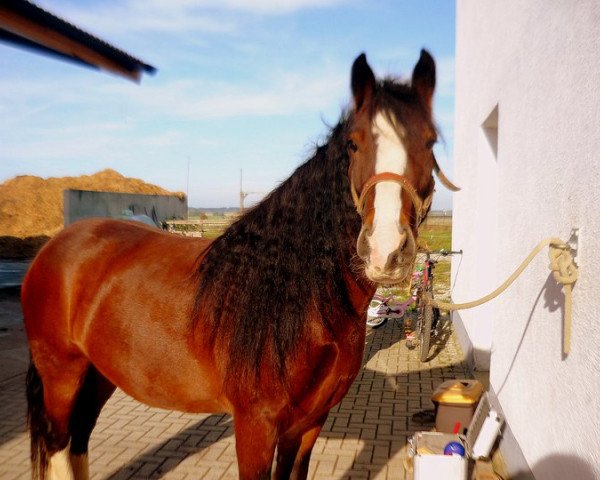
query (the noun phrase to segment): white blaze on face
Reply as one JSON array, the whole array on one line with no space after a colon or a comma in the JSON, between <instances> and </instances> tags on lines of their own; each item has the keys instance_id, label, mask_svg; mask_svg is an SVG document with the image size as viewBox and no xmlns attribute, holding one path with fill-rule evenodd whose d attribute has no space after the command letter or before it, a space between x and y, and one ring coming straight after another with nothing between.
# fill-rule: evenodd
<instances>
[{"instance_id":1,"label":"white blaze on face","mask_svg":"<svg viewBox=\"0 0 600 480\"><path fill-rule=\"evenodd\" d=\"M399 248L401 239L400 226L400 213L402 208L401 187L397 182L384 182L376 183L375 189L373 231L369 239L370 251L370 263L372 267L383 270L390 254L394 252ZM399 136L398 132L387 116L379 112L375 117L372 128L377 144L375 173L391 172L403 175L406 169L408 159L406 150Z\"/></svg>"}]
</instances>

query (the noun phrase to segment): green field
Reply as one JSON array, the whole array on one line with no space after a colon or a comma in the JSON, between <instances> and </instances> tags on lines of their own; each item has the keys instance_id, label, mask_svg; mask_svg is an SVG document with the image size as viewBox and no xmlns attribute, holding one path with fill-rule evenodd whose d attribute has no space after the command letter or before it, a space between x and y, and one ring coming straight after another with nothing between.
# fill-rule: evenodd
<instances>
[{"instance_id":1,"label":"green field","mask_svg":"<svg viewBox=\"0 0 600 480\"><path fill-rule=\"evenodd\" d=\"M419 239L418 243L420 248L431 250L439 250L443 249L447 250L451 250L452 238L452 230L451 226L437 226L422 226L419 230Z\"/></svg>"},{"instance_id":2,"label":"green field","mask_svg":"<svg viewBox=\"0 0 600 480\"><path fill-rule=\"evenodd\" d=\"M429 226L425 225L419 229L419 236L418 245L420 250L451 250L452 236L452 230L451 226L436 225ZM235 218L235 216L215 215L206 215L202 218L203 222L202 230L204 238L212 239L218 237ZM435 282L441 289L445 289L449 288L450 282L450 262L442 262L437 265L435 272ZM200 216L189 218L201 220Z\"/></svg>"},{"instance_id":3,"label":"green field","mask_svg":"<svg viewBox=\"0 0 600 480\"><path fill-rule=\"evenodd\" d=\"M429 227L422 227L419 231L419 239L418 243L420 247L430 250L451 250L452 244L452 226L445 226L437 225ZM442 262L437 264L435 269L434 294L444 291L448 291L450 287L450 282L451 266L450 262Z\"/></svg>"}]
</instances>

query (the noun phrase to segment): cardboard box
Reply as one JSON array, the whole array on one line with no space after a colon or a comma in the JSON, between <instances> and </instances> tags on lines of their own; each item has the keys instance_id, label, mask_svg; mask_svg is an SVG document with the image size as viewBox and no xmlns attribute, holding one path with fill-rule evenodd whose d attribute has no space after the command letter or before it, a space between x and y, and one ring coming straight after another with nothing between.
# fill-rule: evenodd
<instances>
[{"instance_id":1,"label":"cardboard box","mask_svg":"<svg viewBox=\"0 0 600 480\"><path fill-rule=\"evenodd\" d=\"M467 480L468 465L467 458L457 455L444 455L444 449L447 444L451 442L458 442L466 448L463 435L458 435L440 432L418 432L413 436L414 460L414 480L431 480L435 479L454 480Z\"/></svg>"},{"instance_id":2,"label":"cardboard box","mask_svg":"<svg viewBox=\"0 0 600 480\"><path fill-rule=\"evenodd\" d=\"M454 433L456 425L460 423L460 427L457 433L461 433L468 428L478 403L483 393L483 385L477 380L466 379L464 380L452 380L442 383L434 392L432 396L432 400L436 408L436 430L439 432Z\"/></svg>"},{"instance_id":3,"label":"cardboard box","mask_svg":"<svg viewBox=\"0 0 600 480\"><path fill-rule=\"evenodd\" d=\"M412 438L409 450L413 457L414 480L467 480L468 469L470 459L475 459L489 457L492 448L503 424L503 420L491 406L487 392L482 397L469 425L466 435L441 432L417 432ZM444 455L444 450L449 442L459 442L464 448L466 456L454 455Z\"/></svg>"}]
</instances>

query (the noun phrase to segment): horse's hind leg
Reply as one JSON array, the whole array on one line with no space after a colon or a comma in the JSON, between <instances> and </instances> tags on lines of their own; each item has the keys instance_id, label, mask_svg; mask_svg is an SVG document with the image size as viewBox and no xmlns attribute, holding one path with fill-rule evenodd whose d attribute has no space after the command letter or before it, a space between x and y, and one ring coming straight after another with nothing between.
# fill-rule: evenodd
<instances>
[{"instance_id":1,"label":"horse's hind leg","mask_svg":"<svg viewBox=\"0 0 600 480\"><path fill-rule=\"evenodd\" d=\"M88 370L83 384L77 398L70 420L71 443L70 448L70 459L75 480L87 480L89 476L88 449L89 439L101 410L114 391L116 387L91 365Z\"/></svg>"},{"instance_id":2,"label":"horse's hind leg","mask_svg":"<svg viewBox=\"0 0 600 480\"><path fill-rule=\"evenodd\" d=\"M69 457L68 448L70 437L69 423L75 400L89 365L86 359L79 357L65 356L61 358L54 354L51 361L45 358L46 362L40 361L38 367L32 362L28 370L27 381L28 420L31 439L31 457L33 478L56 480L73 478Z\"/></svg>"}]
</instances>

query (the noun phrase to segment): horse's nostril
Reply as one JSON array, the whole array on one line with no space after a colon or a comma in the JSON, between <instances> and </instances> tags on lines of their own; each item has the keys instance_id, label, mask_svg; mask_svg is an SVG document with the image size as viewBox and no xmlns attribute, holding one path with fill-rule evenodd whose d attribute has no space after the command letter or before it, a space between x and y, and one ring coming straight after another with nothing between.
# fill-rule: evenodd
<instances>
[{"instance_id":1,"label":"horse's nostril","mask_svg":"<svg viewBox=\"0 0 600 480\"><path fill-rule=\"evenodd\" d=\"M357 252L358 256L364 260L368 260L370 253L370 248L368 238L371 233L371 228L363 228L359 235L357 242Z\"/></svg>"},{"instance_id":2,"label":"horse's nostril","mask_svg":"<svg viewBox=\"0 0 600 480\"><path fill-rule=\"evenodd\" d=\"M400 249L389 255L388 259L386 263L386 268L392 270L398 267L402 262L402 254Z\"/></svg>"}]
</instances>

